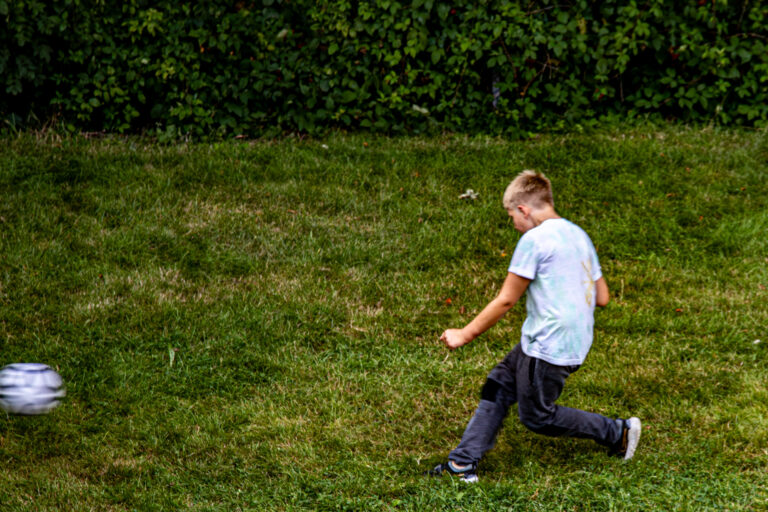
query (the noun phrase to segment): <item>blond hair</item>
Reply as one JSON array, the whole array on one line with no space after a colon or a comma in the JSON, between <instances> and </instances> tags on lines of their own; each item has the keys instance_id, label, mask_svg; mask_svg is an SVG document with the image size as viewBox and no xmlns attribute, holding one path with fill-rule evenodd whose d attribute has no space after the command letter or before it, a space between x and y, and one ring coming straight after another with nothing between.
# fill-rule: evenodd
<instances>
[{"instance_id":1,"label":"blond hair","mask_svg":"<svg viewBox=\"0 0 768 512\"><path fill-rule=\"evenodd\" d=\"M545 205L554 206L551 182L544 174L531 170L524 170L510 183L505 191L503 198L503 204L506 209L510 210L516 208L518 205L525 204L537 209L544 207Z\"/></svg>"}]
</instances>

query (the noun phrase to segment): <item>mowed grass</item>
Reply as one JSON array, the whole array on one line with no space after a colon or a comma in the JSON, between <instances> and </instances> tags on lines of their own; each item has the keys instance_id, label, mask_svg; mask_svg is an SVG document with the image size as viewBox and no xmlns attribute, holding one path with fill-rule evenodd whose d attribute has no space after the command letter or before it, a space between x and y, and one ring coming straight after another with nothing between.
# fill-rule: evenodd
<instances>
[{"instance_id":1,"label":"mowed grass","mask_svg":"<svg viewBox=\"0 0 768 512\"><path fill-rule=\"evenodd\" d=\"M86 140L27 135L3 140L0 150L0 362L40 361L57 368L67 384L68 398L54 413L39 417L0 416L0 509L13 510L768 510L768 290L768 137L765 132L634 128L515 142L482 138L395 139L338 135L322 140L156 146L139 139ZM496 295L518 237L500 203L506 184L525 167L544 171L553 181L557 211L584 227L596 245L614 301L596 315L595 343L584 367L570 378L560 403L614 416L638 415L645 426L637 457L628 463L610 457L591 441L542 437L527 431L512 414L481 467L479 486L421 476L458 443L488 371L517 343L524 312L522 303L473 344L451 353L436 340L444 328L462 326ZM480 194L474 202L457 198L468 187Z\"/></svg>"}]
</instances>

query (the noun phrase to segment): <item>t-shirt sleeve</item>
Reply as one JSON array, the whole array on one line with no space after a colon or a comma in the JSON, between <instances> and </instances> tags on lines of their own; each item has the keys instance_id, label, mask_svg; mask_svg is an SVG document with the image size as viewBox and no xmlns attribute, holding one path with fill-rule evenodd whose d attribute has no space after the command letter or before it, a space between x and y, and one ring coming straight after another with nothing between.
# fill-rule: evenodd
<instances>
[{"instance_id":1,"label":"t-shirt sleeve","mask_svg":"<svg viewBox=\"0 0 768 512\"><path fill-rule=\"evenodd\" d=\"M524 234L519 241L514 251L508 271L524 278L532 280L536 278L539 259L536 245L533 238Z\"/></svg>"}]
</instances>

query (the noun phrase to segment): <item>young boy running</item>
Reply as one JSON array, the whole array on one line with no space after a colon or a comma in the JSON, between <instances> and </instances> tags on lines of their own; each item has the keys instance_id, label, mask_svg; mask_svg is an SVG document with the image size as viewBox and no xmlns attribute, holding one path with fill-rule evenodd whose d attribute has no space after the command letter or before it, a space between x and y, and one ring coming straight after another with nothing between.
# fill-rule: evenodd
<instances>
[{"instance_id":1,"label":"young boy running","mask_svg":"<svg viewBox=\"0 0 768 512\"><path fill-rule=\"evenodd\" d=\"M592 343L595 306L606 306L609 300L609 291L601 272L596 252L590 238L581 228L559 216L555 211L550 181L542 174L528 170L518 175L504 192L503 203L514 223L514 228L523 234L517 245L501 292L464 329L448 329L439 337L451 350L467 344L494 325L527 292L527 316L522 328L521 341L489 374L482 389L479 406L467 426L460 443L449 455L448 461L435 467L429 474L438 475L444 473L458 475L466 482L477 482L477 465L484 453L493 447L495 439L510 406L517 402L519 419L530 430L544 435L588 438L610 448L611 453L629 459L633 457L642 430L639 418L610 419L598 414L556 405L568 376L577 370L584 361Z\"/></svg>"}]
</instances>

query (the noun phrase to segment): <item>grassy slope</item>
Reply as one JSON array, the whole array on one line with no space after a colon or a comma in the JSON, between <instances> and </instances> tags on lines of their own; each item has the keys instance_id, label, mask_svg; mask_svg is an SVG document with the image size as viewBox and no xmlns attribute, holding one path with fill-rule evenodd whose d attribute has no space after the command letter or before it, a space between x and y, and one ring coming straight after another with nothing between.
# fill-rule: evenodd
<instances>
[{"instance_id":1,"label":"grassy slope","mask_svg":"<svg viewBox=\"0 0 768 512\"><path fill-rule=\"evenodd\" d=\"M768 508L767 308L768 138L765 134L670 129L663 133L637 130L512 142L487 139L382 139L340 135L323 141L157 147L133 140L37 140L28 136L2 142L0 154L0 362L43 361L57 367L68 385L66 404L47 417L0 417L0 501L6 509L148 510L347 509L691 510ZM481 467L481 485L467 488L449 479L428 480L419 475L453 448L474 408L485 374L517 341L525 308L519 304L502 322L471 345L450 354L435 340L443 328L461 326L485 305L499 287L517 237L499 202L505 185L522 168L543 169L553 180L558 212L585 228L594 241L615 300L597 315L596 340L586 365L570 379L560 403L615 416L640 415L646 426L637 458L629 464L609 458L590 441L537 437L511 418ZM478 201L462 202L457 196L468 187L480 193Z\"/></svg>"}]
</instances>

